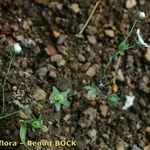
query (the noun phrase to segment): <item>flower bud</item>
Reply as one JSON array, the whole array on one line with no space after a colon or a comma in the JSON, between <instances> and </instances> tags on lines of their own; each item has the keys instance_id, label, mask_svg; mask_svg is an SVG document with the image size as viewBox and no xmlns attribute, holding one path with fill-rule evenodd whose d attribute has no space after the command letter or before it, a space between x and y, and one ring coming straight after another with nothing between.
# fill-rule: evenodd
<instances>
[{"instance_id":1,"label":"flower bud","mask_svg":"<svg viewBox=\"0 0 150 150\"><path fill-rule=\"evenodd\" d=\"M12 51L16 54L20 54L22 50L22 49L19 43L14 43Z\"/></svg>"},{"instance_id":2,"label":"flower bud","mask_svg":"<svg viewBox=\"0 0 150 150\"><path fill-rule=\"evenodd\" d=\"M138 18L139 20L143 20L145 17L145 13L140 11L138 14Z\"/></svg>"}]
</instances>

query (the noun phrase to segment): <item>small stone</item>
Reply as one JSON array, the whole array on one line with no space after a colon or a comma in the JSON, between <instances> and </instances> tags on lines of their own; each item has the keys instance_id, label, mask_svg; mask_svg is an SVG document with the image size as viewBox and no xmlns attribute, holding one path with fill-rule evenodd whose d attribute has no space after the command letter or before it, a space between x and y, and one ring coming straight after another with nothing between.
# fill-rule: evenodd
<instances>
[{"instance_id":1,"label":"small stone","mask_svg":"<svg viewBox=\"0 0 150 150\"><path fill-rule=\"evenodd\" d=\"M145 128L145 132L146 132L150 133L150 126Z\"/></svg>"},{"instance_id":2,"label":"small stone","mask_svg":"<svg viewBox=\"0 0 150 150\"><path fill-rule=\"evenodd\" d=\"M53 30L53 34L55 38L58 38L60 36L60 32L55 30Z\"/></svg>"},{"instance_id":3,"label":"small stone","mask_svg":"<svg viewBox=\"0 0 150 150\"><path fill-rule=\"evenodd\" d=\"M65 121L67 122L70 118L70 115L68 114L63 118L64 120Z\"/></svg>"},{"instance_id":4,"label":"small stone","mask_svg":"<svg viewBox=\"0 0 150 150\"><path fill-rule=\"evenodd\" d=\"M27 48L33 48L37 45L36 44L32 39L28 38L26 39L25 39L22 41L23 45Z\"/></svg>"},{"instance_id":5,"label":"small stone","mask_svg":"<svg viewBox=\"0 0 150 150\"><path fill-rule=\"evenodd\" d=\"M28 62L27 58L23 58L20 63L20 64L22 68L27 68Z\"/></svg>"},{"instance_id":6,"label":"small stone","mask_svg":"<svg viewBox=\"0 0 150 150\"><path fill-rule=\"evenodd\" d=\"M67 37L67 35L61 34L58 39L57 42L58 45L62 45L65 41Z\"/></svg>"},{"instance_id":7,"label":"small stone","mask_svg":"<svg viewBox=\"0 0 150 150\"><path fill-rule=\"evenodd\" d=\"M47 71L47 67L42 67L44 68L41 68L35 72L41 77L44 77L47 73L48 69Z\"/></svg>"},{"instance_id":8,"label":"small stone","mask_svg":"<svg viewBox=\"0 0 150 150\"><path fill-rule=\"evenodd\" d=\"M55 54L57 55L51 56L51 62L57 62L57 65L60 66L64 66L66 62L63 58L63 56L59 54Z\"/></svg>"},{"instance_id":9,"label":"small stone","mask_svg":"<svg viewBox=\"0 0 150 150\"><path fill-rule=\"evenodd\" d=\"M86 63L82 66L82 70L83 72L88 70L91 64L92 63L88 62Z\"/></svg>"},{"instance_id":10,"label":"small stone","mask_svg":"<svg viewBox=\"0 0 150 150\"><path fill-rule=\"evenodd\" d=\"M76 13L78 13L80 10L79 5L76 3L74 3L72 4L68 7Z\"/></svg>"},{"instance_id":11,"label":"small stone","mask_svg":"<svg viewBox=\"0 0 150 150\"><path fill-rule=\"evenodd\" d=\"M91 129L93 130L89 130L88 133L89 136L92 140L93 141L97 140L96 139L97 133L96 129Z\"/></svg>"},{"instance_id":12,"label":"small stone","mask_svg":"<svg viewBox=\"0 0 150 150\"><path fill-rule=\"evenodd\" d=\"M150 144L146 146L145 145L144 150L150 150Z\"/></svg>"},{"instance_id":13,"label":"small stone","mask_svg":"<svg viewBox=\"0 0 150 150\"><path fill-rule=\"evenodd\" d=\"M78 54L78 58L79 62L85 62L86 59L85 58L82 54Z\"/></svg>"},{"instance_id":14,"label":"small stone","mask_svg":"<svg viewBox=\"0 0 150 150\"><path fill-rule=\"evenodd\" d=\"M35 91L34 96L33 96L35 100L45 100L46 98L46 93L43 89L37 88Z\"/></svg>"},{"instance_id":15,"label":"small stone","mask_svg":"<svg viewBox=\"0 0 150 150\"><path fill-rule=\"evenodd\" d=\"M64 66L66 63L66 61L64 60L62 60L56 63L58 64L56 65L60 66Z\"/></svg>"},{"instance_id":16,"label":"small stone","mask_svg":"<svg viewBox=\"0 0 150 150\"><path fill-rule=\"evenodd\" d=\"M105 30L105 34L110 37L114 37L115 35L114 31L110 29L106 29L108 30Z\"/></svg>"},{"instance_id":17,"label":"small stone","mask_svg":"<svg viewBox=\"0 0 150 150\"><path fill-rule=\"evenodd\" d=\"M123 81L124 81L124 77L123 73L121 69L118 70L117 78L118 80Z\"/></svg>"},{"instance_id":18,"label":"small stone","mask_svg":"<svg viewBox=\"0 0 150 150\"><path fill-rule=\"evenodd\" d=\"M147 48L147 51L145 55L146 60L150 62L150 48Z\"/></svg>"},{"instance_id":19,"label":"small stone","mask_svg":"<svg viewBox=\"0 0 150 150\"><path fill-rule=\"evenodd\" d=\"M54 71L52 70L49 74L49 76L56 78L57 76L56 71Z\"/></svg>"},{"instance_id":20,"label":"small stone","mask_svg":"<svg viewBox=\"0 0 150 150\"><path fill-rule=\"evenodd\" d=\"M18 25L12 25L11 27L14 31L18 31L19 27Z\"/></svg>"},{"instance_id":21,"label":"small stone","mask_svg":"<svg viewBox=\"0 0 150 150\"><path fill-rule=\"evenodd\" d=\"M97 34L98 31L96 26L90 25L88 25L86 31L87 34ZM82 27L83 27L83 26L82 25Z\"/></svg>"},{"instance_id":22,"label":"small stone","mask_svg":"<svg viewBox=\"0 0 150 150\"><path fill-rule=\"evenodd\" d=\"M119 140L118 142L117 140L116 149L117 150L125 150L124 143L124 141L123 140Z\"/></svg>"},{"instance_id":23,"label":"small stone","mask_svg":"<svg viewBox=\"0 0 150 150\"><path fill-rule=\"evenodd\" d=\"M108 107L106 106L100 106L100 110L103 117L106 117L107 115Z\"/></svg>"},{"instance_id":24,"label":"small stone","mask_svg":"<svg viewBox=\"0 0 150 150\"><path fill-rule=\"evenodd\" d=\"M12 102L20 108L24 108L23 104L20 103L20 101L16 100Z\"/></svg>"},{"instance_id":25,"label":"small stone","mask_svg":"<svg viewBox=\"0 0 150 150\"><path fill-rule=\"evenodd\" d=\"M90 44L95 45L97 42L97 40L95 36L94 35L91 35L87 36L87 37Z\"/></svg>"},{"instance_id":26,"label":"small stone","mask_svg":"<svg viewBox=\"0 0 150 150\"><path fill-rule=\"evenodd\" d=\"M51 61L54 62L59 62L63 59L62 55L58 54L57 54L53 56L51 56Z\"/></svg>"},{"instance_id":27,"label":"small stone","mask_svg":"<svg viewBox=\"0 0 150 150\"><path fill-rule=\"evenodd\" d=\"M29 119L31 117L29 115L22 111L20 111L19 114L21 119Z\"/></svg>"},{"instance_id":28,"label":"small stone","mask_svg":"<svg viewBox=\"0 0 150 150\"><path fill-rule=\"evenodd\" d=\"M44 125L43 124L41 128L42 132L44 132L45 133L49 131L48 127Z\"/></svg>"},{"instance_id":29,"label":"small stone","mask_svg":"<svg viewBox=\"0 0 150 150\"><path fill-rule=\"evenodd\" d=\"M48 46L44 48L44 49L48 56L52 56L57 54L57 51L53 46L49 45Z\"/></svg>"},{"instance_id":30,"label":"small stone","mask_svg":"<svg viewBox=\"0 0 150 150\"><path fill-rule=\"evenodd\" d=\"M17 91L17 87L15 86L13 86L12 89L13 91Z\"/></svg>"},{"instance_id":31,"label":"small stone","mask_svg":"<svg viewBox=\"0 0 150 150\"><path fill-rule=\"evenodd\" d=\"M126 8L129 9L130 9L136 6L137 4L136 0L127 0L126 3Z\"/></svg>"},{"instance_id":32,"label":"small stone","mask_svg":"<svg viewBox=\"0 0 150 150\"><path fill-rule=\"evenodd\" d=\"M132 150L141 150L143 149L139 148L135 143L132 147Z\"/></svg>"},{"instance_id":33,"label":"small stone","mask_svg":"<svg viewBox=\"0 0 150 150\"><path fill-rule=\"evenodd\" d=\"M22 34L17 36L16 35L16 39L19 41L23 41L24 40L24 36Z\"/></svg>"},{"instance_id":34,"label":"small stone","mask_svg":"<svg viewBox=\"0 0 150 150\"><path fill-rule=\"evenodd\" d=\"M141 83L140 85L140 89L142 89L142 91L146 93L150 93L150 90L149 85L148 87L145 83Z\"/></svg>"},{"instance_id":35,"label":"small stone","mask_svg":"<svg viewBox=\"0 0 150 150\"><path fill-rule=\"evenodd\" d=\"M23 23L23 29L28 30L30 30L30 23L29 25L28 21L25 20Z\"/></svg>"},{"instance_id":36,"label":"small stone","mask_svg":"<svg viewBox=\"0 0 150 150\"><path fill-rule=\"evenodd\" d=\"M143 76L142 80L145 85L147 85L149 82L149 80L148 76Z\"/></svg>"},{"instance_id":37,"label":"small stone","mask_svg":"<svg viewBox=\"0 0 150 150\"><path fill-rule=\"evenodd\" d=\"M95 65L91 66L86 72L86 73L89 77L93 77L96 73L96 69L97 69Z\"/></svg>"}]
</instances>

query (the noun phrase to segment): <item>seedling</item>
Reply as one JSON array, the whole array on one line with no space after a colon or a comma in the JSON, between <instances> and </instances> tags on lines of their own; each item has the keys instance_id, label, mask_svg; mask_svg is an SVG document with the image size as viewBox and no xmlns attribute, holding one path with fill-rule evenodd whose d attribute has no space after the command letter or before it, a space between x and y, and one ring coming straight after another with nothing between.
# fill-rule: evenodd
<instances>
[{"instance_id":1,"label":"seedling","mask_svg":"<svg viewBox=\"0 0 150 150\"><path fill-rule=\"evenodd\" d=\"M21 45L20 47L19 43L14 43L14 44L10 49L10 53L12 57L10 62L6 73L4 78L3 83L1 80L0 86L2 90L2 99L3 103L2 108L2 115L4 113L5 107L5 88L7 79L10 73L10 71L12 64L13 61L15 56L18 54L20 54L22 50Z\"/></svg>"},{"instance_id":2,"label":"seedling","mask_svg":"<svg viewBox=\"0 0 150 150\"><path fill-rule=\"evenodd\" d=\"M52 93L49 98L50 102L51 103L55 106L57 111L60 111L61 104L62 105L66 106L64 107L69 107L70 105L70 104L67 99L68 99L68 95L70 91L69 90L62 92L60 92L57 88L53 86L53 90Z\"/></svg>"},{"instance_id":3,"label":"seedling","mask_svg":"<svg viewBox=\"0 0 150 150\"><path fill-rule=\"evenodd\" d=\"M26 137L28 125L31 126L33 131L35 131L35 129L40 128L42 127L43 123L43 119L40 115L38 119L35 118L27 120L20 120L20 134L19 132L21 142L24 144L27 149L31 149L26 145Z\"/></svg>"},{"instance_id":4,"label":"seedling","mask_svg":"<svg viewBox=\"0 0 150 150\"><path fill-rule=\"evenodd\" d=\"M132 27L130 31L126 37L125 40L120 43L117 48L114 55L109 59L109 61L104 70L104 76L106 72L106 71L112 62L114 58L122 52L123 52L136 46L141 46L139 47L143 46L146 47L150 47L150 45L149 45L146 43L144 41L140 34L140 29L137 29L136 34L137 35L133 34L134 32L133 32L135 27L138 22L142 21L145 17L145 13L143 12L138 12L135 22L134 22ZM132 37L134 40L134 44L131 46L130 47L128 43L127 42L127 41L132 34L134 35Z\"/></svg>"},{"instance_id":5,"label":"seedling","mask_svg":"<svg viewBox=\"0 0 150 150\"><path fill-rule=\"evenodd\" d=\"M112 94L108 96L107 95L106 99L109 105L116 105L120 99L116 94Z\"/></svg>"},{"instance_id":6,"label":"seedling","mask_svg":"<svg viewBox=\"0 0 150 150\"><path fill-rule=\"evenodd\" d=\"M97 95L97 91L95 87L91 86L85 86L84 88L86 91L89 98L90 99L94 100L95 99Z\"/></svg>"}]
</instances>

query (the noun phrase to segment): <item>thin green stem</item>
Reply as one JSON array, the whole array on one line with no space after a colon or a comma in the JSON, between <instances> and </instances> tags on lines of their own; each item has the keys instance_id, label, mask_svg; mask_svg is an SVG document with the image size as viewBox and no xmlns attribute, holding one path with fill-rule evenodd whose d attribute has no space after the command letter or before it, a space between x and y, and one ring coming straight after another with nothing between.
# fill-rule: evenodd
<instances>
[{"instance_id":1,"label":"thin green stem","mask_svg":"<svg viewBox=\"0 0 150 150\"><path fill-rule=\"evenodd\" d=\"M108 63L104 70L104 75L106 72L106 71L110 65L114 57L115 57L121 53L123 51L118 51L110 58ZM136 45L133 45L129 47L125 50L128 50L134 47Z\"/></svg>"},{"instance_id":2,"label":"thin green stem","mask_svg":"<svg viewBox=\"0 0 150 150\"><path fill-rule=\"evenodd\" d=\"M138 21L138 19L136 19L135 22L134 22L132 27L129 33L125 39L124 41L125 43L131 34L135 26Z\"/></svg>"},{"instance_id":3,"label":"thin green stem","mask_svg":"<svg viewBox=\"0 0 150 150\"><path fill-rule=\"evenodd\" d=\"M16 56L14 54L10 62L5 76L4 79L2 87L2 100L3 104L2 109L2 115L4 113L5 107L5 88L7 79L10 72L10 71L14 57Z\"/></svg>"},{"instance_id":4,"label":"thin green stem","mask_svg":"<svg viewBox=\"0 0 150 150\"><path fill-rule=\"evenodd\" d=\"M21 111L25 110L24 109L20 109L22 110L19 110L15 112L8 114L4 116L0 117L0 120L11 116L16 114L20 112Z\"/></svg>"}]
</instances>

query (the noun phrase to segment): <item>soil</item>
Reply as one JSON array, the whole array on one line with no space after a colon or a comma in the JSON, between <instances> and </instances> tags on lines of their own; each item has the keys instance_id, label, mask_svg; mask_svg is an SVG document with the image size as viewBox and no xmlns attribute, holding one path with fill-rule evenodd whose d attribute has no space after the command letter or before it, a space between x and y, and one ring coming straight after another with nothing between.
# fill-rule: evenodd
<instances>
[{"instance_id":1,"label":"soil","mask_svg":"<svg viewBox=\"0 0 150 150\"><path fill-rule=\"evenodd\" d=\"M39 0L0 0L0 7L0 79L2 81L7 70L11 57L9 52L10 48L13 43L20 43L22 49L22 53L14 58L10 73L6 83L5 92L5 115L17 111L23 107L31 106L36 103L30 110L34 116L38 117L40 114L44 119L44 125L43 129L36 129L34 133L29 126L26 139L34 141L47 140L49 141L76 140L76 146L54 146L38 148L37 147L31 148L38 150L58 150L62 149L69 150L140 150L150 150L150 131L145 129L150 128L150 62L145 55L149 49L142 48L138 48L126 51L123 53L120 66L121 71L123 75L123 79L118 78L116 82L118 89L117 93L121 98L117 106L112 106L108 105L107 101L100 96L93 100L88 100L83 88L88 85L99 87L99 85L104 83L104 79L101 73L107 65L110 56L112 56L118 44L125 38L135 19L137 11L141 10L145 12L146 16L145 20L138 24L135 28L140 27L143 36L146 41L150 42L149 34L150 28L150 5L149 0L141 0L137 2L135 7L128 9L126 7L126 1L122 0L109 0L101 1L84 32L82 39L76 36L84 25L94 7L96 0ZM24 111L0 120L0 140L20 142L19 133L19 120L24 120L28 117L28 113ZM55 108L48 100L53 86L57 87L60 91L64 91L70 88L71 94L68 99L71 105L67 108L61 106L61 111L57 112ZM126 95L134 95L135 99L134 103L128 110L122 110ZM117 62L115 59L108 69L108 79L110 82ZM5 147L0 144L0 150L26 149L23 145L18 144L16 147L11 146ZM102 93L106 95L112 93L111 83L101 88ZM2 110L2 100L0 106Z\"/></svg>"}]
</instances>

